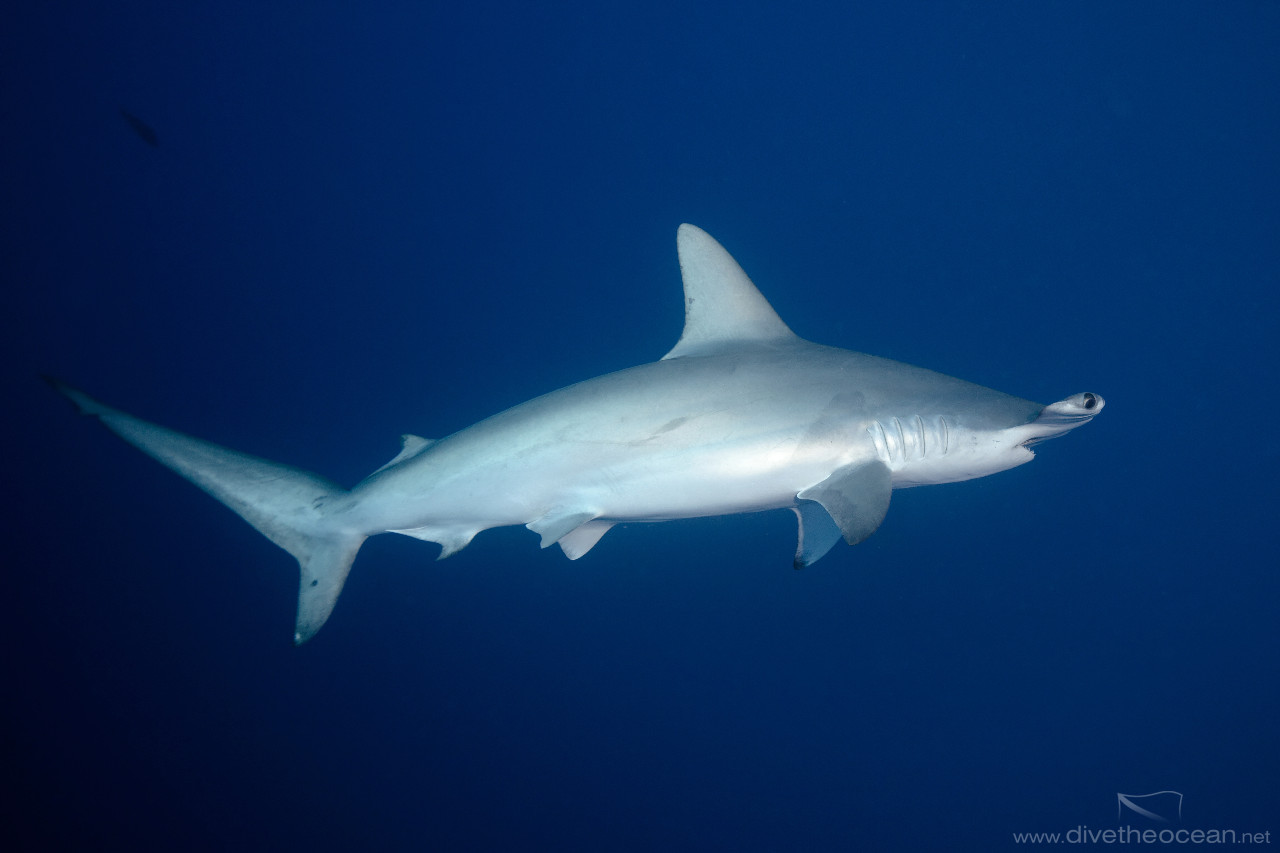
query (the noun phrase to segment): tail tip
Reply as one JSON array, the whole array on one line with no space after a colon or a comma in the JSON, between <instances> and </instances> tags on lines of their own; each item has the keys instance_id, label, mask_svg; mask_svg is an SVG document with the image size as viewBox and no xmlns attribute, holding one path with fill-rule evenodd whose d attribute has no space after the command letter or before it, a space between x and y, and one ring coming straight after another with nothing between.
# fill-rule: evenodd
<instances>
[{"instance_id":1,"label":"tail tip","mask_svg":"<svg viewBox=\"0 0 1280 853\"><path fill-rule=\"evenodd\" d=\"M98 416L111 410L83 392L49 374L40 374L41 378L51 387L71 401L81 415Z\"/></svg>"},{"instance_id":2,"label":"tail tip","mask_svg":"<svg viewBox=\"0 0 1280 853\"><path fill-rule=\"evenodd\" d=\"M51 374L41 373L39 375L42 380L55 390L65 394L65 389L69 387L61 380Z\"/></svg>"}]
</instances>

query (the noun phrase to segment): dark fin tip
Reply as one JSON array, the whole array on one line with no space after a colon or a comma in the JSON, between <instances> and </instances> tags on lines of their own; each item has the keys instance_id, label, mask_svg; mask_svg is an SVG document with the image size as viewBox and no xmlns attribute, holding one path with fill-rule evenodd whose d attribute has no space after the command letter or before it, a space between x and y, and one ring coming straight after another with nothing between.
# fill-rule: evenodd
<instances>
[{"instance_id":1,"label":"dark fin tip","mask_svg":"<svg viewBox=\"0 0 1280 853\"><path fill-rule=\"evenodd\" d=\"M38 375L52 388L67 398L79 412L82 408L77 404L72 395L73 390L71 386L50 374L42 373Z\"/></svg>"}]
</instances>

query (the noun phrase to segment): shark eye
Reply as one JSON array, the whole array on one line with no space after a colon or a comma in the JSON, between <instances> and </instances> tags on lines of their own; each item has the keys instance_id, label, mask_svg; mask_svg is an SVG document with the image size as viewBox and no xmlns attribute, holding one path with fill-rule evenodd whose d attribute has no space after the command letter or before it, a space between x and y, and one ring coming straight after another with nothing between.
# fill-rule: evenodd
<instances>
[{"instance_id":1,"label":"shark eye","mask_svg":"<svg viewBox=\"0 0 1280 853\"><path fill-rule=\"evenodd\" d=\"M1090 410L1096 407L1097 399L1095 395L1091 393L1085 393L1083 396L1083 407Z\"/></svg>"}]
</instances>

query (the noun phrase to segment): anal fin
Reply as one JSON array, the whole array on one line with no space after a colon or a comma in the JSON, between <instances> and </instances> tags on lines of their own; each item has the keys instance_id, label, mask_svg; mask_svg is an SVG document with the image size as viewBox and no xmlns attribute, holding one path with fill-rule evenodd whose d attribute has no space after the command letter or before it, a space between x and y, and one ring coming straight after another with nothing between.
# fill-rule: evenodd
<instances>
[{"instance_id":1,"label":"anal fin","mask_svg":"<svg viewBox=\"0 0 1280 853\"><path fill-rule=\"evenodd\" d=\"M436 560L441 560L454 554L466 547L480 530L468 527L437 527L425 526L419 528L388 530L387 532L397 533L421 540L439 544L442 549Z\"/></svg>"}]
</instances>

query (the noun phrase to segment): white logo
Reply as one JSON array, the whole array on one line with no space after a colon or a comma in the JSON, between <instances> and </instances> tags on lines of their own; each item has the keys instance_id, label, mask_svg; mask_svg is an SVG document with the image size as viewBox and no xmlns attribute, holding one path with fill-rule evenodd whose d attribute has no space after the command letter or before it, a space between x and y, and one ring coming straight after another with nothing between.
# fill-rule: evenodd
<instances>
[{"instance_id":1,"label":"white logo","mask_svg":"<svg viewBox=\"0 0 1280 853\"><path fill-rule=\"evenodd\" d=\"M1125 809L1154 821L1165 823L1175 820L1181 820L1182 794L1175 791L1161 791L1140 795L1117 793L1117 819L1121 820Z\"/></svg>"}]
</instances>

